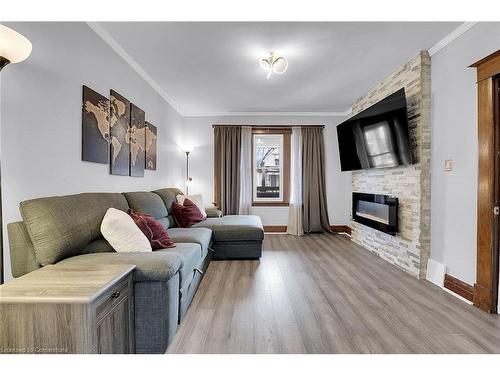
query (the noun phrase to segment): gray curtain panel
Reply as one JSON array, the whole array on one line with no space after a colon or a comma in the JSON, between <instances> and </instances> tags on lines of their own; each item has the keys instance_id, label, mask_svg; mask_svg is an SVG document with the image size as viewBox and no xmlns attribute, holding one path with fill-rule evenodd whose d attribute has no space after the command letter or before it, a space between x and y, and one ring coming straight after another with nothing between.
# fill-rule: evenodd
<instances>
[{"instance_id":1,"label":"gray curtain panel","mask_svg":"<svg viewBox=\"0 0 500 375\"><path fill-rule=\"evenodd\" d=\"M241 132L241 126L215 126L214 131L214 192L215 202L224 215L234 215L238 214L239 209L240 181Z\"/></svg>"},{"instance_id":2,"label":"gray curtain panel","mask_svg":"<svg viewBox=\"0 0 500 375\"><path fill-rule=\"evenodd\" d=\"M302 127L303 154L302 157L303 179L303 227L304 233L325 232L331 232L329 221L327 206L325 175L325 155L324 146L323 129L318 127Z\"/></svg>"}]
</instances>

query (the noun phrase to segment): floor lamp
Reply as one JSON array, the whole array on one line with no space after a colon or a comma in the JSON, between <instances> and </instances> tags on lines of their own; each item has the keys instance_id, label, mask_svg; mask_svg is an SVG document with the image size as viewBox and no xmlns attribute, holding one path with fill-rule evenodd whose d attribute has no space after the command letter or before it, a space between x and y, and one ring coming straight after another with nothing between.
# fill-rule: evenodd
<instances>
[{"instance_id":1,"label":"floor lamp","mask_svg":"<svg viewBox=\"0 0 500 375\"><path fill-rule=\"evenodd\" d=\"M192 184L192 178L189 173L189 155L192 151L192 147L188 146L184 146L183 151L185 152L186 156L186 189L185 194L188 195L189 195L189 186L193 185Z\"/></svg>"},{"instance_id":2,"label":"floor lamp","mask_svg":"<svg viewBox=\"0 0 500 375\"><path fill-rule=\"evenodd\" d=\"M0 75L2 70L2 69L10 63L18 63L28 58L31 53L32 45L30 41L22 35L11 29L5 26L0 24ZM1 166L0 168L0 284L4 283L3 242L3 228L2 211L1 178Z\"/></svg>"}]
</instances>

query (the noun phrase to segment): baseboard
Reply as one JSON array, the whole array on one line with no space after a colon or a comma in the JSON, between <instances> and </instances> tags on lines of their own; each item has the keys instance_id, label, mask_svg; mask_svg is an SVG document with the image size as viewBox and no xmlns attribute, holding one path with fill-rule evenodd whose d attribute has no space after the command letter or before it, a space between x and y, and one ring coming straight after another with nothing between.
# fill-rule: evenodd
<instances>
[{"instance_id":1,"label":"baseboard","mask_svg":"<svg viewBox=\"0 0 500 375\"><path fill-rule=\"evenodd\" d=\"M265 224L264 228L264 232L271 233L286 233L287 231L287 226L285 225L274 225L266 226Z\"/></svg>"},{"instance_id":2,"label":"baseboard","mask_svg":"<svg viewBox=\"0 0 500 375\"><path fill-rule=\"evenodd\" d=\"M331 225L331 230L336 233L345 233L349 235L351 235L351 227L347 225Z\"/></svg>"},{"instance_id":3,"label":"baseboard","mask_svg":"<svg viewBox=\"0 0 500 375\"><path fill-rule=\"evenodd\" d=\"M287 231L287 226L285 225L264 225L264 232L271 233L286 233ZM349 235L351 235L351 229L352 228L347 225L331 225L331 228L333 232L338 233L345 233Z\"/></svg>"},{"instance_id":4,"label":"baseboard","mask_svg":"<svg viewBox=\"0 0 500 375\"><path fill-rule=\"evenodd\" d=\"M467 300L472 302L474 299L474 288L473 286L462 281L452 276L445 274L444 281L444 288L449 290Z\"/></svg>"},{"instance_id":5,"label":"baseboard","mask_svg":"<svg viewBox=\"0 0 500 375\"><path fill-rule=\"evenodd\" d=\"M443 287L442 290L456 298L467 304L472 305L473 305L473 302L468 300L448 289Z\"/></svg>"}]
</instances>

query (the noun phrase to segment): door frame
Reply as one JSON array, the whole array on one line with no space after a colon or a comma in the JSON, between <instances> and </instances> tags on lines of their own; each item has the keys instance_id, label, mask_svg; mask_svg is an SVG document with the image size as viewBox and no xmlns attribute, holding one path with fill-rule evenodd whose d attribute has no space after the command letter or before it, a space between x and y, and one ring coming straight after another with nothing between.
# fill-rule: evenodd
<instances>
[{"instance_id":1,"label":"door frame","mask_svg":"<svg viewBox=\"0 0 500 375\"><path fill-rule=\"evenodd\" d=\"M500 50L497 51L471 65L477 71L478 115L478 186L477 209L477 260L473 302L475 306L489 313L494 313L497 309L499 274L499 254L498 247L500 239L498 235L499 221L500 216L494 213L494 208L500 206L500 181L496 181L496 177L500 172L500 159L498 155L500 148L500 124L498 124L498 114L494 114L496 110L495 100L497 93L494 92L495 76L500 74Z\"/></svg>"}]
</instances>

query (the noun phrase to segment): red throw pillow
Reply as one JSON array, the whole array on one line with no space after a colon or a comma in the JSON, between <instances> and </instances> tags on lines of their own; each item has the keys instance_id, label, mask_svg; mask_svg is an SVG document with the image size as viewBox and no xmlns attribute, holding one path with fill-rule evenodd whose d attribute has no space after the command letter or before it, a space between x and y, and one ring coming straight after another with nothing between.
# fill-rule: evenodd
<instances>
[{"instance_id":1,"label":"red throw pillow","mask_svg":"<svg viewBox=\"0 0 500 375\"><path fill-rule=\"evenodd\" d=\"M178 225L183 228L189 227L196 223L200 222L205 220L204 216L196 205L190 200L186 197L182 205L176 202L172 203L172 213Z\"/></svg>"},{"instance_id":2,"label":"red throw pillow","mask_svg":"<svg viewBox=\"0 0 500 375\"><path fill-rule=\"evenodd\" d=\"M129 210L129 214L132 218L137 226L139 227L151 244L153 250L168 248L172 248L176 246L169 236L167 232L161 224L151 216L133 210Z\"/></svg>"}]
</instances>

